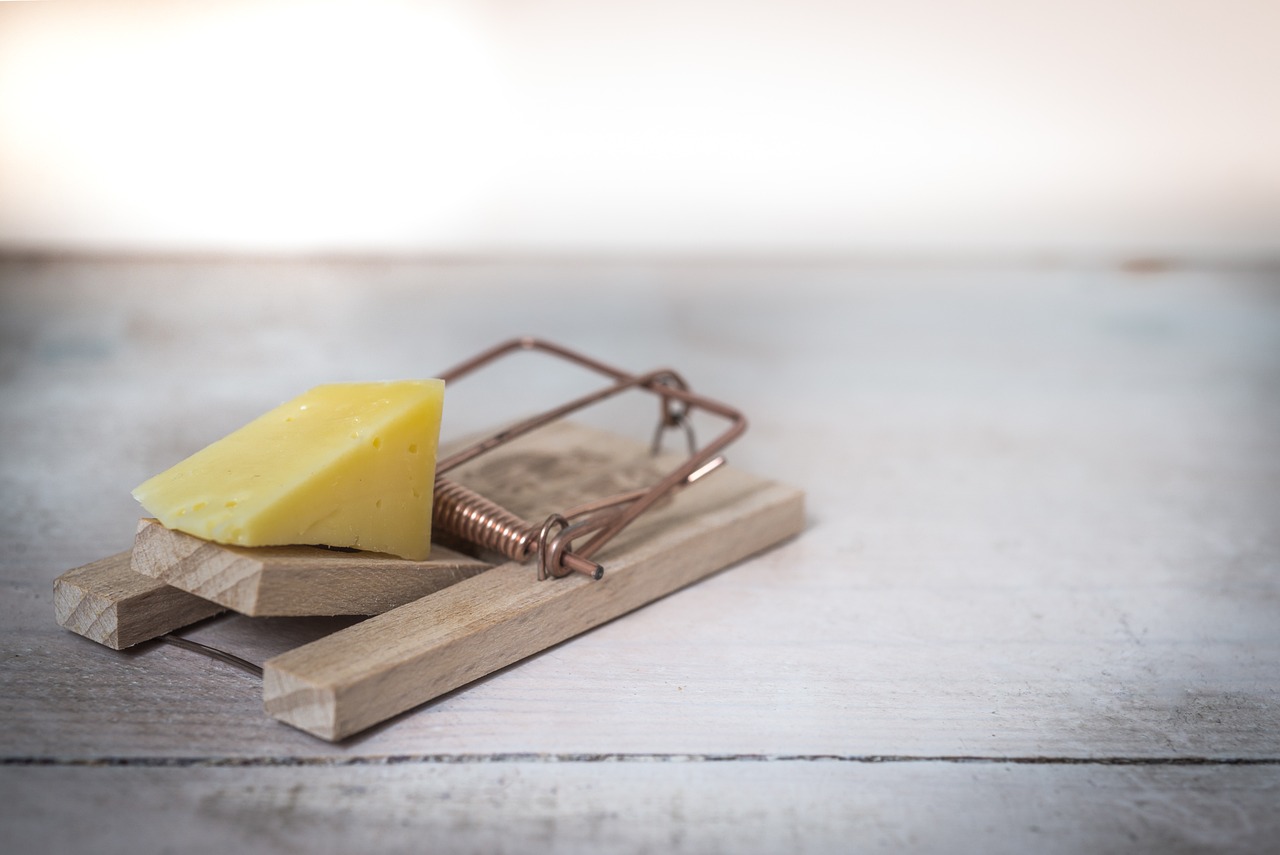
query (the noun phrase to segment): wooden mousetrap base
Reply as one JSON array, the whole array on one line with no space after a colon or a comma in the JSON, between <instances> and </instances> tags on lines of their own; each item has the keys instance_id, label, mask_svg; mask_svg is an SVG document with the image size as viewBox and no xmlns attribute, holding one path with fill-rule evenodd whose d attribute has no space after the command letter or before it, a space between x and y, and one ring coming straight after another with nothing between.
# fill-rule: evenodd
<instances>
[{"instance_id":1,"label":"wooden mousetrap base","mask_svg":"<svg viewBox=\"0 0 1280 855\"><path fill-rule=\"evenodd\" d=\"M803 492L726 466L646 512L595 557L607 568L600 581L577 575L538 582L534 562L502 562L483 572L469 564L465 578L357 624L268 660L264 666L264 703L268 714L326 740L340 740L637 608L800 532L803 526ZM562 421L524 437L454 470L450 476L531 521L591 497L614 494L648 484L671 466L671 455L652 456L645 444ZM119 588L121 574L163 607L149 610L149 627L160 627L157 635L194 620L192 609L212 613L222 609L226 598L214 603L123 567L122 555L67 573L55 584L83 586L113 573ZM310 595L324 602L344 581L341 573L308 577L304 567L295 564L278 578L292 586L327 590ZM113 604L127 613L141 593ZM58 621L72 630L109 644L62 618ZM360 555L318 550L351 562ZM145 522L141 529L157 535Z\"/></svg>"}]
</instances>

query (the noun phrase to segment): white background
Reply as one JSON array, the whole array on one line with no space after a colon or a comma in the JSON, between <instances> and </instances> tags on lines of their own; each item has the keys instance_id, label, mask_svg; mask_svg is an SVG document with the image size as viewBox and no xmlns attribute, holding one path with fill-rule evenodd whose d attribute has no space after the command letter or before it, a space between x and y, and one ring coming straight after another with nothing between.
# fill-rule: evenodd
<instances>
[{"instance_id":1,"label":"white background","mask_svg":"<svg viewBox=\"0 0 1280 855\"><path fill-rule=\"evenodd\" d=\"M107 4L0 3L0 248L126 252L541 253L1156 252L1272 256L1280 246L1280 4L1266 0L1011 0L870 2L657 2L164 3L135 0Z\"/></svg>"}]
</instances>

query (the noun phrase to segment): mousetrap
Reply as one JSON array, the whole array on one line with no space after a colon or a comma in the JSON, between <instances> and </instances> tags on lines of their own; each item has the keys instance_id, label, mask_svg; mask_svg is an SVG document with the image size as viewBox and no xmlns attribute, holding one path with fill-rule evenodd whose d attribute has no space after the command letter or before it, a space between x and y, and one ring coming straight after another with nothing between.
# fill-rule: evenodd
<instances>
[{"instance_id":1,"label":"mousetrap","mask_svg":"<svg viewBox=\"0 0 1280 855\"><path fill-rule=\"evenodd\" d=\"M55 581L55 610L59 625L118 650L155 638L198 649L262 675L265 710L274 718L327 740L340 740L653 601L798 533L803 525L803 492L726 466L721 452L745 431L746 421L737 410L693 392L675 370L627 373L548 342L524 337L496 346L438 376L451 383L514 352L539 351L606 377L605 386L443 454L436 468L432 554L426 561L319 547L233 547L204 541L143 519L132 550L67 572ZM259 664L175 636L173 631L225 611L251 616L370 615L365 619ZM580 410L625 393L647 394L658 404L653 442L629 439L566 419ZM695 412L724 425L714 439L699 446L692 431ZM688 453L660 450L668 433L682 437Z\"/></svg>"}]
</instances>

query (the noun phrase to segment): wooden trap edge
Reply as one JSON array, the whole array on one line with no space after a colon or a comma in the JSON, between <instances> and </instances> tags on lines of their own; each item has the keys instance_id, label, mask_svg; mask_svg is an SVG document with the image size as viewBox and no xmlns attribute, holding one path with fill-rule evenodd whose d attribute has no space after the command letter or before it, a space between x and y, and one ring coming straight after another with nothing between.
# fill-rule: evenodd
<instances>
[{"instance_id":1,"label":"wooden trap edge","mask_svg":"<svg viewBox=\"0 0 1280 855\"><path fill-rule=\"evenodd\" d=\"M224 611L224 607L130 570L130 552L123 552L65 572L55 580L53 589L55 618L60 626L106 646L119 650L159 636Z\"/></svg>"}]
</instances>

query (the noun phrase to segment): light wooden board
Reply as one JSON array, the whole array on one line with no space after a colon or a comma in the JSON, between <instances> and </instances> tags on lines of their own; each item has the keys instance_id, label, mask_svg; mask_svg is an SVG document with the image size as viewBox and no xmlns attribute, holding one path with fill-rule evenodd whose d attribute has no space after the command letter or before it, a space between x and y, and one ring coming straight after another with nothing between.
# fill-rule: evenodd
<instances>
[{"instance_id":1,"label":"light wooden board","mask_svg":"<svg viewBox=\"0 0 1280 855\"><path fill-rule=\"evenodd\" d=\"M60 626L117 650L126 648L219 613L224 607L132 571L130 567L130 553L123 552L66 572L54 581L53 598L55 619Z\"/></svg>"},{"instance_id":2,"label":"light wooden board","mask_svg":"<svg viewBox=\"0 0 1280 855\"><path fill-rule=\"evenodd\" d=\"M1276 767L1074 766L923 762L845 762L751 758L545 758L424 762L403 758L393 764L256 767L239 763L216 767L0 768L0 832L7 853L70 852L91 838L95 853L362 852L522 853L545 852L602 855L661 852L673 855L878 852L893 853L1151 853L1272 852L1280 834L1280 776Z\"/></svg>"},{"instance_id":3,"label":"light wooden board","mask_svg":"<svg viewBox=\"0 0 1280 855\"><path fill-rule=\"evenodd\" d=\"M933 588L903 580L911 568L892 564L878 547L861 559L886 565L864 575L833 567L815 568L815 555L833 554L843 539L832 526L816 525L800 538L523 662L342 744L328 744L262 714L262 681L194 653L159 645L124 655L73 636L52 623L50 593L42 587L0 599L0 647L11 652L0 701L10 723L0 733L0 756L103 757L290 756L352 758L412 753L591 752L957 756L1266 758L1280 756L1280 705L1277 701L1279 645L1264 641L1274 630L1274 608L1264 597L1252 610L1228 593L1168 582L1118 590L1075 583ZM261 662L280 647L260 647L254 621L310 624L312 619L232 617L207 622L189 635ZM566 697L573 698L574 725L565 726ZM930 554L941 560L952 541L945 539Z\"/></svg>"},{"instance_id":4,"label":"light wooden board","mask_svg":"<svg viewBox=\"0 0 1280 855\"><path fill-rule=\"evenodd\" d=\"M272 716L328 740L341 739L628 612L799 533L804 524L802 491L723 468L651 511L597 556L607 567L602 581L574 577L537 582L531 563L510 563L266 662L263 701ZM616 487L625 492L659 468L643 444L561 423L503 448L471 468L457 470L459 480L502 505L567 506L602 495L584 488L581 473L595 470L617 481Z\"/></svg>"},{"instance_id":5,"label":"light wooden board","mask_svg":"<svg viewBox=\"0 0 1280 855\"><path fill-rule=\"evenodd\" d=\"M1020 851L1272 851L1270 767L1236 764L1280 758L1280 395L1280 269L1191 265L1144 277L1090 267L699 264L140 263L0 260L0 492L0 714L0 757L53 765L0 768L14 783L0 803L2 841L54 840L40 849L127 851L198 846L201 836L282 852L359 848L341 829L362 829L366 840L449 840L460 851L565 851L581 839L601 851L692 850L749 835L821 851L978 843ZM804 487L810 515L804 536L347 741L331 745L263 715L260 681L191 652L153 644L118 653L55 626L51 583L66 569L128 548L139 511L127 489L315 382L427 374L505 335L529 330L632 367L675 366L700 390L744 408L753 426L730 455L733 466ZM467 433L513 415L508 397L529 390L523 413L571 383L531 362L450 390L445 432ZM250 628L263 619L289 637L311 619L226 617L193 628L196 638L272 656ZM860 785L852 757L978 757L979 763L922 763ZM295 763L371 764L441 753L439 774L413 764L292 768ZM508 753L533 755L538 772L499 762ZM805 756L796 774L758 756ZM666 763L664 756L720 757L717 763ZM121 828L126 806L150 819ZM609 762L616 753L640 753L643 763ZM204 779L201 763L227 763Z\"/></svg>"},{"instance_id":6,"label":"light wooden board","mask_svg":"<svg viewBox=\"0 0 1280 855\"><path fill-rule=\"evenodd\" d=\"M250 616L309 616L378 614L461 581L493 566L488 562L468 556L435 544L430 559L421 562L376 553L340 551L308 546L268 547L238 547L212 543L165 527L153 519L142 519L138 523L131 568L136 572Z\"/></svg>"}]
</instances>

